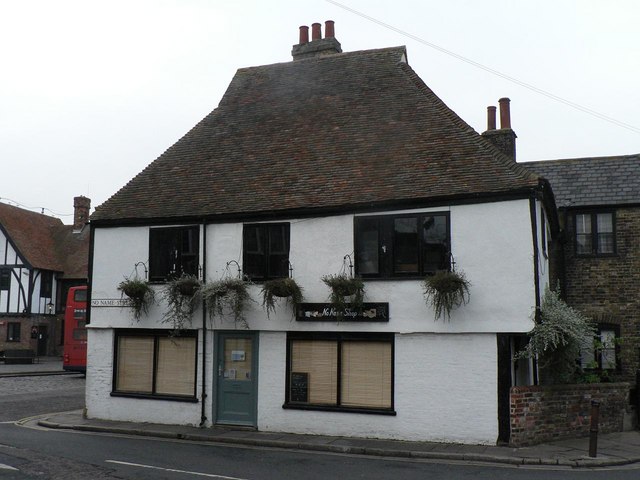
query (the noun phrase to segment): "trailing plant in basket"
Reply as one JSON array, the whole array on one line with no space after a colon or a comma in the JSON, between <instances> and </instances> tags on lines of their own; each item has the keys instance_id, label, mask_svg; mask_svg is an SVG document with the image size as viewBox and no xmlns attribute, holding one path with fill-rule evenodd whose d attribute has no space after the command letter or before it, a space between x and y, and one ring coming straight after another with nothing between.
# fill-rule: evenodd
<instances>
[{"instance_id":1,"label":"trailing plant in basket","mask_svg":"<svg viewBox=\"0 0 640 480\"><path fill-rule=\"evenodd\" d=\"M328 275L322 277L322 281L329 287L331 291L329 299L332 306L338 313L338 319L342 318L342 313L347 307L351 307L356 310L360 310L363 308L364 294L365 296L364 282L359 278L349 276L344 274Z\"/></svg>"},{"instance_id":2,"label":"trailing plant in basket","mask_svg":"<svg viewBox=\"0 0 640 480\"><path fill-rule=\"evenodd\" d=\"M168 308L162 319L163 323L169 323L173 325L174 330L182 330L190 323L193 312L200 298L199 294L202 284L196 276L192 275L184 275L167 281L162 293L163 299L167 302Z\"/></svg>"},{"instance_id":3,"label":"trailing plant in basket","mask_svg":"<svg viewBox=\"0 0 640 480\"><path fill-rule=\"evenodd\" d=\"M250 282L244 280L239 278L223 278L223 279L205 284L200 291L203 299L208 310L209 316L213 319L216 315L223 316L230 311L232 313L235 323L239 324L248 329L248 325L244 316L244 312L248 303L251 299L248 288Z\"/></svg>"},{"instance_id":4,"label":"trailing plant in basket","mask_svg":"<svg viewBox=\"0 0 640 480\"><path fill-rule=\"evenodd\" d=\"M463 273L447 271L439 271L434 274L425 278L423 282L424 293L428 304L435 310L435 321L442 316L450 319L451 312L454 308L467 303L470 295L469 290L470 284Z\"/></svg>"},{"instance_id":5,"label":"trailing plant in basket","mask_svg":"<svg viewBox=\"0 0 640 480\"><path fill-rule=\"evenodd\" d=\"M269 317L270 312L275 312L276 301L281 298L286 298L286 303L291 304L295 316L299 304L302 303L303 299L302 289L293 278L284 278L271 280L264 283L261 291L263 299L263 306L266 310Z\"/></svg>"},{"instance_id":6,"label":"trailing plant in basket","mask_svg":"<svg viewBox=\"0 0 640 480\"><path fill-rule=\"evenodd\" d=\"M155 301L155 293L147 281L136 278L131 279L125 278L117 287L123 296L126 296L130 299L133 310L134 319L139 320L143 313L148 314L149 306Z\"/></svg>"}]
</instances>

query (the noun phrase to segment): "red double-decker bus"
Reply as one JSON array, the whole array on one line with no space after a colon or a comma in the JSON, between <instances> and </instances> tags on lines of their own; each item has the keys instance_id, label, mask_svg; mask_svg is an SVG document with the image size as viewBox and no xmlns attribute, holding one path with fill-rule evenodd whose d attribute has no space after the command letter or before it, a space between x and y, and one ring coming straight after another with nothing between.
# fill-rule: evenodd
<instances>
[{"instance_id":1,"label":"red double-decker bus","mask_svg":"<svg viewBox=\"0 0 640 480\"><path fill-rule=\"evenodd\" d=\"M87 341L86 321L87 303L87 286L70 287L67 297L64 322L63 370L86 373Z\"/></svg>"}]
</instances>

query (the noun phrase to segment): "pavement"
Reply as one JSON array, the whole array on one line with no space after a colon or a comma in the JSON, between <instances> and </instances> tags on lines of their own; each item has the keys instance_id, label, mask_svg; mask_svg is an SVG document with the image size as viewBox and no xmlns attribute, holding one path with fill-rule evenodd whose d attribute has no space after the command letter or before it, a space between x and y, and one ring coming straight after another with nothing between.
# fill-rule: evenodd
<instances>
[{"instance_id":1,"label":"pavement","mask_svg":"<svg viewBox=\"0 0 640 480\"><path fill-rule=\"evenodd\" d=\"M29 364L5 364L4 361L0 362L0 377L23 376L56 375L62 375L76 372L68 372L63 370L62 362L62 358L58 356L45 356L43 357L36 357L33 363Z\"/></svg>"},{"instance_id":2,"label":"pavement","mask_svg":"<svg viewBox=\"0 0 640 480\"><path fill-rule=\"evenodd\" d=\"M589 457L589 438L568 439L527 447L516 448L507 446L454 444L448 443L422 442L266 432L243 428L213 427L202 428L191 426L112 421L85 418L82 410L42 415L36 420L39 425L47 428L112 433L233 445L327 452L381 457L474 462L520 466L580 468L610 467L637 464L640 469L640 430L598 435L596 457ZM0 376L63 374L60 358L45 357L33 365L0 365Z\"/></svg>"}]
</instances>

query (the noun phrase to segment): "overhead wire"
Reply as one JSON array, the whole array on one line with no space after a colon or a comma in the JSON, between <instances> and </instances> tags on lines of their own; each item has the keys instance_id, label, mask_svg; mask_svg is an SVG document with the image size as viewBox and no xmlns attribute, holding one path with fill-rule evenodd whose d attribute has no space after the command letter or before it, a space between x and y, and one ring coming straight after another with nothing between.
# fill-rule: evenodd
<instances>
[{"instance_id":1,"label":"overhead wire","mask_svg":"<svg viewBox=\"0 0 640 480\"><path fill-rule=\"evenodd\" d=\"M640 134L640 128L599 112L595 110L559 96L540 88L494 69L435 44L387 23L333 0L326 0L327 2L379 25L413 40L485 71L558 102L585 113L636 133Z\"/></svg>"}]
</instances>

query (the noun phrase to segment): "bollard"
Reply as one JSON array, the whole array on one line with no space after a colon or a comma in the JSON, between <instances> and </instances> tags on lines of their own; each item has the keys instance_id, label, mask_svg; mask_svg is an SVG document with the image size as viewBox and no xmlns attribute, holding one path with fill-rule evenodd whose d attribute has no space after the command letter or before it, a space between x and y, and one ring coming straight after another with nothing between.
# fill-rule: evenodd
<instances>
[{"instance_id":1,"label":"bollard","mask_svg":"<svg viewBox=\"0 0 640 480\"><path fill-rule=\"evenodd\" d=\"M592 400L591 403L590 435L589 442L589 457L595 458L597 455L597 442L598 432L599 414L599 410L600 402L596 400Z\"/></svg>"}]
</instances>

